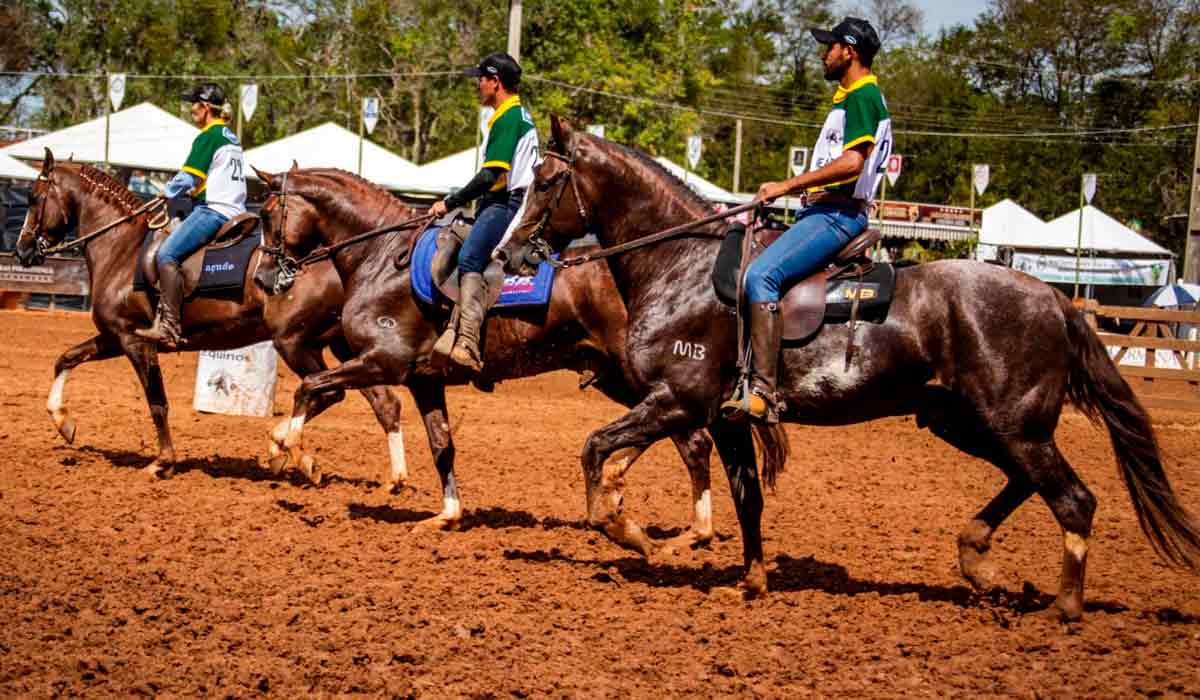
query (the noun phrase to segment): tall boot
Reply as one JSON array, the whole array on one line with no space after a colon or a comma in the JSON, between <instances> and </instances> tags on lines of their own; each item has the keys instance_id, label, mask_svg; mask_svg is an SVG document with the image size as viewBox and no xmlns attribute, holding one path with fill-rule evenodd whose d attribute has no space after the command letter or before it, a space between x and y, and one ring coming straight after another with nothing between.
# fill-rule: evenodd
<instances>
[{"instance_id":1,"label":"tall boot","mask_svg":"<svg viewBox=\"0 0 1200 700\"><path fill-rule=\"evenodd\" d=\"M782 330L782 326L777 303L756 303L750 305L750 337L751 365L748 380L741 382L732 397L721 405L721 412L727 419L738 419L746 417L769 423L779 422L778 409L777 376Z\"/></svg>"},{"instance_id":2,"label":"tall boot","mask_svg":"<svg viewBox=\"0 0 1200 700\"><path fill-rule=\"evenodd\" d=\"M135 329L135 335L157 342L170 348L174 348L184 343L181 335L180 312L184 290L184 279L182 270L175 262L164 262L158 266L160 297L156 316L153 326L148 329Z\"/></svg>"},{"instance_id":3,"label":"tall boot","mask_svg":"<svg viewBox=\"0 0 1200 700\"><path fill-rule=\"evenodd\" d=\"M460 281L459 323L456 342L450 354L452 362L480 373L483 367L481 347L479 342L481 327L487 311L488 291L487 284L481 273L464 273Z\"/></svg>"}]
</instances>

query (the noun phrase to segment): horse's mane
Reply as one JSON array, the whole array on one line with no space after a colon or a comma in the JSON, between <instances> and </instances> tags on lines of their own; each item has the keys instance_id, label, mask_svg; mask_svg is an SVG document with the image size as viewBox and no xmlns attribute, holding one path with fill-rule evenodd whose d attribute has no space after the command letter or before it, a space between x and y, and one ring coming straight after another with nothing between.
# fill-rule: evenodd
<instances>
[{"instance_id":1,"label":"horse's mane","mask_svg":"<svg viewBox=\"0 0 1200 700\"><path fill-rule=\"evenodd\" d=\"M88 164L80 163L77 167L77 172L81 184L85 192L92 194L107 202L115 205L122 210L122 214L129 214L145 203L118 180L109 174Z\"/></svg>"},{"instance_id":2,"label":"horse's mane","mask_svg":"<svg viewBox=\"0 0 1200 700\"><path fill-rule=\"evenodd\" d=\"M366 194L372 197L372 202L379 202L387 209L394 205L408 207L404 203L382 187L354 173L338 168L314 168L298 171L294 174L308 177L332 179L340 184L356 189L358 194ZM307 198L320 200L335 215L347 221L366 222L360 201L355 198L335 197L333 193L314 182L306 182L291 191Z\"/></svg>"},{"instance_id":3,"label":"horse's mane","mask_svg":"<svg viewBox=\"0 0 1200 700\"><path fill-rule=\"evenodd\" d=\"M712 209L713 205L689 186L681 179L644 151L620 143L605 141L594 137L596 142L611 146L643 165L661 178L677 196L707 211Z\"/></svg>"}]
</instances>

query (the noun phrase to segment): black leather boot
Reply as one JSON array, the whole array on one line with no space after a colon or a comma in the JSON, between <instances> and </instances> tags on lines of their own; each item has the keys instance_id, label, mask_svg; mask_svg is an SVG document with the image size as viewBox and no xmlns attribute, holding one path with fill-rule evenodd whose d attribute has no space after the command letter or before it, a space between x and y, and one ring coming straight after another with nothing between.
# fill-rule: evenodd
<instances>
[{"instance_id":1,"label":"black leather boot","mask_svg":"<svg viewBox=\"0 0 1200 700\"><path fill-rule=\"evenodd\" d=\"M479 373L483 366L480 339L481 326L488 310L488 286L481 273L464 273L460 281L460 292L458 330L455 344L450 354L450 361Z\"/></svg>"},{"instance_id":2,"label":"black leather boot","mask_svg":"<svg viewBox=\"0 0 1200 700\"><path fill-rule=\"evenodd\" d=\"M756 303L750 305L750 334L751 366L748 380L741 382L731 398L722 404L721 411L726 418L733 419L749 418L770 423L779 423L778 409L777 376L782 330L782 325L777 303Z\"/></svg>"},{"instance_id":3,"label":"black leather boot","mask_svg":"<svg viewBox=\"0 0 1200 700\"><path fill-rule=\"evenodd\" d=\"M184 343L181 333L180 312L184 290L184 279L182 269L175 263L167 262L158 265L160 297L156 316L153 326L148 329L135 329L135 335L157 342L170 348L175 348Z\"/></svg>"}]
</instances>

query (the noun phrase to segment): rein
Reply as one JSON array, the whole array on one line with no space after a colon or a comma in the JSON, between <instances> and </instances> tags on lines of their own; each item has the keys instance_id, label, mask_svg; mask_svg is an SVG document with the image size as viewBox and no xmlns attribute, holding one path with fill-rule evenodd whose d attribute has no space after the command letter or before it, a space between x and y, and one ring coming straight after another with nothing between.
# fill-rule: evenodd
<instances>
[{"instance_id":1,"label":"rein","mask_svg":"<svg viewBox=\"0 0 1200 700\"><path fill-rule=\"evenodd\" d=\"M438 217L431 214L424 214L407 219L397 223L383 226L352 237L317 249L295 263L301 268L330 257L343 248L392 232L409 229L421 224L421 233Z\"/></svg>"},{"instance_id":2,"label":"rein","mask_svg":"<svg viewBox=\"0 0 1200 700\"><path fill-rule=\"evenodd\" d=\"M684 234L724 239L724 234L689 230L695 227L723 220L760 207L762 203L757 200L708 216L592 253L557 261L551 256L552 248L543 236L551 217L558 207L569 183L572 187L578 213L586 231L589 225L589 219L584 208L574 173L577 144L568 157L550 150L546 155L563 161L568 165L563 182L555 196L553 205L545 210L533 234L527 240L539 257L553 267L561 269L577 266L657 243Z\"/></svg>"},{"instance_id":3,"label":"rein","mask_svg":"<svg viewBox=\"0 0 1200 700\"><path fill-rule=\"evenodd\" d=\"M155 209L160 209L159 216L147 223L150 229L160 228L167 223L165 208L166 200L160 197L155 197L130 213L111 222L94 231L70 241L47 247L41 234L46 202L49 192L46 193L39 205L36 235L32 229L28 231L31 235L35 235L38 254L44 257L85 246L91 240L130 220ZM57 192L58 187L49 173L41 176L49 183L48 188ZM59 195L58 207L62 210L62 201ZM23 228L22 233L27 231Z\"/></svg>"}]
</instances>

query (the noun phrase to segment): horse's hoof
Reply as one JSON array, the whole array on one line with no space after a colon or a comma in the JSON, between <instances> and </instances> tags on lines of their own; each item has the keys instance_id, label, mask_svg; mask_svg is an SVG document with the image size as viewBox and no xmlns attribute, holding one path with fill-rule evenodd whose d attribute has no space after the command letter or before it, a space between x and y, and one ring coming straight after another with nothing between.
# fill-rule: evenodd
<instances>
[{"instance_id":1,"label":"horse's hoof","mask_svg":"<svg viewBox=\"0 0 1200 700\"><path fill-rule=\"evenodd\" d=\"M322 474L315 460L311 455L304 454L299 461L299 467L313 486L317 487L321 486L322 480Z\"/></svg>"},{"instance_id":2,"label":"horse's hoof","mask_svg":"<svg viewBox=\"0 0 1200 700\"><path fill-rule=\"evenodd\" d=\"M715 597L727 599L733 601L744 601L749 599L746 593L740 586L735 587L727 586L718 586L711 589L709 594Z\"/></svg>"},{"instance_id":3,"label":"horse's hoof","mask_svg":"<svg viewBox=\"0 0 1200 700\"><path fill-rule=\"evenodd\" d=\"M141 472L148 478L153 481L166 480L174 477L174 469L173 465L156 460L142 469Z\"/></svg>"},{"instance_id":4,"label":"horse's hoof","mask_svg":"<svg viewBox=\"0 0 1200 700\"><path fill-rule=\"evenodd\" d=\"M413 525L412 532L414 533L430 531L441 531L441 532L458 530L461 525L461 518L451 518L441 515L439 515L425 520L419 521Z\"/></svg>"},{"instance_id":5,"label":"horse's hoof","mask_svg":"<svg viewBox=\"0 0 1200 700\"><path fill-rule=\"evenodd\" d=\"M281 452L271 456L268 461L268 468L275 474L280 474L288 464L289 458L286 452Z\"/></svg>"},{"instance_id":6,"label":"horse's hoof","mask_svg":"<svg viewBox=\"0 0 1200 700\"><path fill-rule=\"evenodd\" d=\"M73 444L75 438L77 427L76 423L73 417L67 417L58 427L58 431L67 444Z\"/></svg>"}]
</instances>

